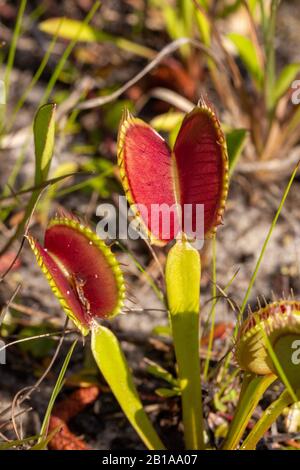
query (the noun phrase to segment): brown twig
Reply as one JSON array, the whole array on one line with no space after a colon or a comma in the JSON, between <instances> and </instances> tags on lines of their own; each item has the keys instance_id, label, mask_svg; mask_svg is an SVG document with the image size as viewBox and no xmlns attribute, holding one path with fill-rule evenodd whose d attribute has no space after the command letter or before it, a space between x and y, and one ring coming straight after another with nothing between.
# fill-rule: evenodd
<instances>
[{"instance_id":1,"label":"brown twig","mask_svg":"<svg viewBox=\"0 0 300 470\"><path fill-rule=\"evenodd\" d=\"M161 50L154 59L150 62L137 74L130 80L111 94L101 97L91 99L79 104L78 108L82 110L87 109L91 109L97 107L102 106L115 100L121 96L121 95L145 76L153 69L167 56L171 54L186 44L190 44L203 52L213 59L218 65L222 66L219 60L213 53L210 49L206 47L198 41L191 38L187 38L183 37L176 40L170 43Z\"/></svg>"}]
</instances>

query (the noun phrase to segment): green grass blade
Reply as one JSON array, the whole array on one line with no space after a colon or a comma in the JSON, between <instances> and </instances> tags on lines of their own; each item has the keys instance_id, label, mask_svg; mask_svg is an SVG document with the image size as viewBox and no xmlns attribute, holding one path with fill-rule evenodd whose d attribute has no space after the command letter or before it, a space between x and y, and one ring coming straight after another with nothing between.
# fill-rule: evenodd
<instances>
[{"instance_id":1,"label":"green grass blade","mask_svg":"<svg viewBox=\"0 0 300 470\"><path fill-rule=\"evenodd\" d=\"M246 292L238 316L237 321L234 332L234 338L238 337L237 336L239 326L241 323L245 309L258 273L260 266L262 262L270 239L274 229L275 229L277 222L286 199L288 195L295 177L297 173L299 166L299 162L294 170L286 187L280 203L272 222L262 247L260 254L258 258L252 275ZM224 371L228 368L232 354L230 353L227 357L226 361L224 365Z\"/></svg>"},{"instance_id":2,"label":"green grass blade","mask_svg":"<svg viewBox=\"0 0 300 470\"><path fill-rule=\"evenodd\" d=\"M71 346L66 356L58 377L54 388L52 392L42 424L40 433L40 437L38 443L42 442L46 435L50 417L53 407L57 397L61 390L64 381L64 377L74 349L77 343L76 339Z\"/></svg>"},{"instance_id":3,"label":"green grass blade","mask_svg":"<svg viewBox=\"0 0 300 470\"><path fill-rule=\"evenodd\" d=\"M158 364L153 361L149 360L147 360L147 364L146 369L147 373L148 373L169 383L171 386L176 387L178 386L178 380L168 371Z\"/></svg>"},{"instance_id":4,"label":"green grass blade","mask_svg":"<svg viewBox=\"0 0 300 470\"><path fill-rule=\"evenodd\" d=\"M39 186L42 187L46 180L49 171L52 158L55 132L55 104L47 104L38 109L35 118L33 127L35 147L35 186ZM24 234L25 226L33 211L37 203L41 193L41 189L34 189L25 209L25 213L23 218L14 234L7 242L1 250L1 254L6 251L15 239Z\"/></svg>"},{"instance_id":5,"label":"green grass blade","mask_svg":"<svg viewBox=\"0 0 300 470\"><path fill-rule=\"evenodd\" d=\"M186 37L193 37L194 12L194 5L192 1L188 0L181 0L181 4L180 13L184 24L185 34Z\"/></svg>"},{"instance_id":6,"label":"green grass blade","mask_svg":"<svg viewBox=\"0 0 300 470\"><path fill-rule=\"evenodd\" d=\"M249 284L245 295L243 301L240 312L240 316L239 320L241 320L243 314L247 304L251 291L256 279L257 275L268 245L270 239L277 222L286 199L288 195L295 177L297 173L299 167L299 163L298 163L292 174L288 183L285 190L280 203L269 230L265 240L263 244L262 249L259 256L257 261Z\"/></svg>"},{"instance_id":7,"label":"green grass blade","mask_svg":"<svg viewBox=\"0 0 300 470\"><path fill-rule=\"evenodd\" d=\"M41 101L43 104L47 101L50 96L58 78L63 69L64 66L68 58L72 52L80 37L81 32L85 26L87 26L99 8L101 3L100 1L96 1L90 11L87 15L83 21L74 38L70 42L64 51L58 63L55 68L53 73L49 81Z\"/></svg>"},{"instance_id":8,"label":"green grass blade","mask_svg":"<svg viewBox=\"0 0 300 470\"><path fill-rule=\"evenodd\" d=\"M271 0L270 13L267 22L265 37L266 64L266 72L264 76L264 85L267 108L270 112L272 110L273 100L273 92L276 78L275 71L276 66L275 61L275 39L276 19L277 11L280 1L281 0Z\"/></svg>"},{"instance_id":9,"label":"green grass blade","mask_svg":"<svg viewBox=\"0 0 300 470\"><path fill-rule=\"evenodd\" d=\"M78 169L78 164L74 161L68 161L59 165L53 173L51 178L58 178L62 177L63 179L49 186L42 199L39 203L39 210L41 219L41 223L45 225L47 223L48 217L50 210L52 201L54 200L57 194L60 184L64 183L64 177L72 173L74 174Z\"/></svg>"},{"instance_id":10,"label":"green grass blade","mask_svg":"<svg viewBox=\"0 0 300 470\"><path fill-rule=\"evenodd\" d=\"M207 18L207 16L201 11L197 9L195 11L196 19L201 39L205 46L210 47L211 43L211 25Z\"/></svg>"},{"instance_id":11,"label":"green grass blade","mask_svg":"<svg viewBox=\"0 0 300 470\"><path fill-rule=\"evenodd\" d=\"M38 436L30 436L30 437L18 440L15 440L7 442L0 442L0 451L8 450L14 448L12 447L17 447L21 446L25 444L29 444L32 440L33 441L37 440Z\"/></svg>"},{"instance_id":12,"label":"green grass blade","mask_svg":"<svg viewBox=\"0 0 300 470\"><path fill-rule=\"evenodd\" d=\"M28 96L41 76L47 65L50 57L52 53L57 40L58 34L58 30L50 43L50 44L40 64L31 81L19 99L16 105L13 110L11 118L7 126L7 132L11 129L14 123L19 111L22 107L26 100Z\"/></svg>"},{"instance_id":13,"label":"green grass blade","mask_svg":"<svg viewBox=\"0 0 300 470\"><path fill-rule=\"evenodd\" d=\"M30 448L30 450L44 450L46 449L48 444L56 434L60 431L61 427L58 427L56 428L48 434L46 438L41 440Z\"/></svg>"},{"instance_id":14,"label":"green grass blade","mask_svg":"<svg viewBox=\"0 0 300 470\"><path fill-rule=\"evenodd\" d=\"M13 67L16 50L18 38L19 39L22 22L23 17L26 6L27 0L22 0L19 7L16 21L12 39L9 51L6 67L4 78L4 83L5 83L7 102L9 98L10 75Z\"/></svg>"},{"instance_id":15,"label":"green grass blade","mask_svg":"<svg viewBox=\"0 0 300 470\"><path fill-rule=\"evenodd\" d=\"M157 297L165 306L165 301L163 292L162 291L151 276L147 271L144 266L140 263L132 252L126 247L121 243L117 240L116 245L120 247L120 249L130 257L137 268L145 277L150 286Z\"/></svg>"}]
</instances>

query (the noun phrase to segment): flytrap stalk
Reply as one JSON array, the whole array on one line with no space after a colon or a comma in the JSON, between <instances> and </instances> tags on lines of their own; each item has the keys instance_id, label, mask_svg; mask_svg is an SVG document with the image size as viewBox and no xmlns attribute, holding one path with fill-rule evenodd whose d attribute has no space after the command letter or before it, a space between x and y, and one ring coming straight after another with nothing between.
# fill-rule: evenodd
<instances>
[{"instance_id":1,"label":"flytrap stalk","mask_svg":"<svg viewBox=\"0 0 300 470\"><path fill-rule=\"evenodd\" d=\"M185 444L187 449L204 449L204 433L201 388L201 375L199 351L199 303L201 268L199 252L186 241L189 239L198 241L215 234L217 226L221 223L228 190L228 159L225 138L213 108L202 98L197 105L183 120L174 145L173 150L156 131L146 123L125 111L119 127L118 142L118 161L121 179L127 199L140 223L140 227L151 243L161 246L176 239L176 244L168 253L166 267L166 280L167 300L171 324L181 392ZM204 207L204 222L197 225L197 212L200 204ZM160 208L160 217L153 217L152 207ZM168 230L164 233L164 221L169 218ZM185 227L186 215L189 220L190 231ZM171 212L171 208L180 205L180 211Z\"/></svg>"},{"instance_id":2,"label":"flytrap stalk","mask_svg":"<svg viewBox=\"0 0 300 470\"><path fill-rule=\"evenodd\" d=\"M199 307L201 268L199 253L186 240L178 240L168 253L166 267L166 276L167 298L175 352L178 368L179 385L181 390L183 422L184 428L185 444L187 449L204 449L204 430L202 406L201 376L199 350L200 339L199 334Z\"/></svg>"}]
</instances>

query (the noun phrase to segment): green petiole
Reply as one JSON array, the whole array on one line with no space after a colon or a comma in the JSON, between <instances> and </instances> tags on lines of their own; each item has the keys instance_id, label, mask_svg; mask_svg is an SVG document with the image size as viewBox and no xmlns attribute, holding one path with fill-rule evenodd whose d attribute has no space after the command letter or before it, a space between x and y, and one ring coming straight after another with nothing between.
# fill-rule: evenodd
<instances>
[{"instance_id":1,"label":"green petiole","mask_svg":"<svg viewBox=\"0 0 300 470\"><path fill-rule=\"evenodd\" d=\"M178 366L178 374L181 393L184 434L186 448L190 450L204 449L204 445L201 382L201 377L199 351L199 306L200 288L201 266L199 253L188 242L178 240L168 253L166 268L166 276L167 296L176 358Z\"/></svg>"}]
</instances>

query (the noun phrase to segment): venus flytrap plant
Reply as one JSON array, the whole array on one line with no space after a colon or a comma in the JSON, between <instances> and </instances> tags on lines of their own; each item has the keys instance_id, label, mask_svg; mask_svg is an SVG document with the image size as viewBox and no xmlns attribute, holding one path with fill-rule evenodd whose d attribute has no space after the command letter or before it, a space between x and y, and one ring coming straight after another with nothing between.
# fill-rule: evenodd
<instances>
[{"instance_id":1,"label":"venus flytrap plant","mask_svg":"<svg viewBox=\"0 0 300 470\"><path fill-rule=\"evenodd\" d=\"M204 449L204 443L199 346L199 303L201 268L199 253L187 240L201 241L201 247L204 238L215 234L216 228L221 222L228 189L228 160L225 139L218 120L211 106L201 99L199 104L184 118L172 151L164 140L147 124L141 120L133 117L126 110L120 125L118 139L118 160L122 183L129 203L134 213L139 218L141 230L148 236L152 244L163 245L177 238L176 243L168 253L166 267L167 304L169 309L182 401L185 444L187 449ZM200 205L204 206L203 221L197 223L197 211ZM168 231L164 230L164 222L168 221ZM156 218L152 213L156 207Z\"/></svg>"},{"instance_id":2,"label":"venus flytrap plant","mask_svg":"<svg viewBox=\"0 0 300 470\"><path fill-rule=\"evenodd\" d=\"M224 449L235 449L238 445L250 418L253 412L265 391L276 378L280 378L286 387L282 394L264 413L241 447L243 449L249 449L254 448L258 441L269 427L276 419L286 406L298 400L300 393L299 363L293 360L293 354L295 350L295 346L300 340L300 302L294 300L290 301L284 300L269 304L249 316L240 327L236 347L235 353L238 364L245 373L244 380L236 412L223 446Z\"/></svg>"},{"instance_id":3,"label":"venus flytrap plant","mask_svg":"<svg viewBox=\"0 0 300 470\"><path fill-rule=\"evenodd\" d=\"M279 375L269 350L269 342L273 349L288 378L291 385L300 388L300 385L297 365L294 365L292 360L293 348L293 341L299 339L300 329L300 302L292 300L290 301L284 300L269 304L249 316L240 327L236 349L236 357L240 367L244 370L248 370L259 375L264 375L272 373Z\"/></svg>"},{"instance_id":4,"label":"venus flytrap plant","mask_svg":"<svg viewBox=\"0 0 300 470\"><path fill-rule=\"evenodd\" d=\"M228 157L223 132L212 108L202 100L184 119L177 135L183 113L167 113L169 126L174 128L170 138L174 143L173 149L147 124L125 112L120 127L118 142L118 160L122 182L129 202L151 243L162 246L177 240L168 253L165 273L166 297L178 369L178 379L153 365L156 376L167 379L172 388L167 390L170 396L181 395L185 443L188 449L205 449L201 389L201 368L199 356L199 313L201 270L201 258L192 243L214 235L221 221L228 189ZM43 188L52 181L48 179L53 153L55 126L55 104L48 104L38 109L34 122L35 168L34 186L19 193L31 193L23 219L10 243L24 232L42 270L66 313L85 337L91 333L91 348L96 362L130 422L149 449L164 449L163 445L144 411L123 352L116 336L97 320L112 318L122 310L125 293L123 275L115 256L104 242L75 217L62 213L49 222L43 247L25 229ZM250 127L250 138L258 156L263 160L273 160L279 149L287 154L298 139L299 112L286 113L290 86L300 69L299 63L287 65L276 79L274 50L275 18L279 1L237 2L220 8L220 14L213 18L210 0L181 0L174 11L163 1L154 3L164 10L169 36L192 36L194 21L198 22L202 40L206 47L211 47L213 36L232 76L219 77L219 69L214 57L208 54L207 63L212 80L223 104L235 117L240 116L244 127ZM292 361L295 345L300 339L300 301L279 301L261 308L247 319L240 328L235 347L235 356L244 376L237 408L222 449L254 449L258 441L285 408L300 398L299 364ZM113 42L120 48L150 59L157 55L151 49L96 30L88 24L101 3L96 2L83 22L65 18L52 18L39 24L40 29L54 38L28 89L30 90L46 66L57 38L64 37L70 41L51 77L41 103L46 101L67 59L77 42ZM218 18L238 8L249 8L252 39L236 34L228 35L245 65L252 85L253 98L249 97L239 70L215 27ZM245 440L241 441L249 420L264 393L278 377L285 386L284 391L264 412ZM245 142L245 128L228 131L227 143L231 176ZM295 169L272 224L258 260L240 311L242 316L268 242L296 173ZM49 416L72 353L70 349L49 403L37 446L45 447L52 435L45 436ZM8 58L4 80L7 90L26 2L22 0L20 6ZM214 255L212 325L214 321L216 298L216 260ZM214 331L212 326L204 374L204 381L208 374ZM204 226L197 226L197 204L204 204ZM185 59L193 57L193 47L183 46L181 50ZM163 206L158 218L152 217L152 208L155 204ZM257 22L254 15L256 2L261 10L261 19ZM17 113L28 93L24 92L15 109ZM154 281L149 280L158 297L162 296ZM21 154L13 178L18 174L22 159ZM261 47L256 30L264 34ZM5 129L10 130L16 112ZM186 228L186 214L192 223ZM167 122L165 115L161 117L165 127ZM166 390L161 389L161 396L167 396ZM165 220L170 230L163 230ZM189 216L187 205L192 209Z\"/></svg>"},{"instance_id":5,"label":"venus flytrap plant","mask_svg":"<svg viewBox=\"0 0 300 470\"><path fill-rule=\"evenodd\" d=\"M96 319L110 319L119 313L122 308L125 294L125 290L122 271L111 249L90 229L73 216L62 214L51 220L45 233L44 246L40 245L31 235L27 236L30 245L36 257L38 263L46 277L54 294L60 302L63 309L84 336L91 332L91 349L98 366L128 419L145 444L150 449L160 449L164 448L144 410L133 381L131 373L119 343L112 331L98 323Z\"/></svg>"},{"instance_id":6,"label":"venus flytrap plant","mask_svg":"<svg viewBox=\"0 0 300 470\"><path fill-rule=\"evenodd\" d=\"M114 334L107 328L97 323L97 319L109 319L121 312L125 295L125 289L123 275L118 262L111 250L91 229L69 214L62 213L51 220L45 233L43 246L27 232L26 236L39 265L65 312L84 336L91 332L92 339L91 346L94 357L98 366L128 419L145 444L150 449L163 449L164 447L154 429L144 410L133 381L132 375L118 341ZM55 107L51 105L45 105L38 111L34 125L36 164L35 184L39 185L46 179L51 161L54 142L54 113ZM33 193L32 197L37 198L38 194Z\"/></svg>"}]
</instances>

